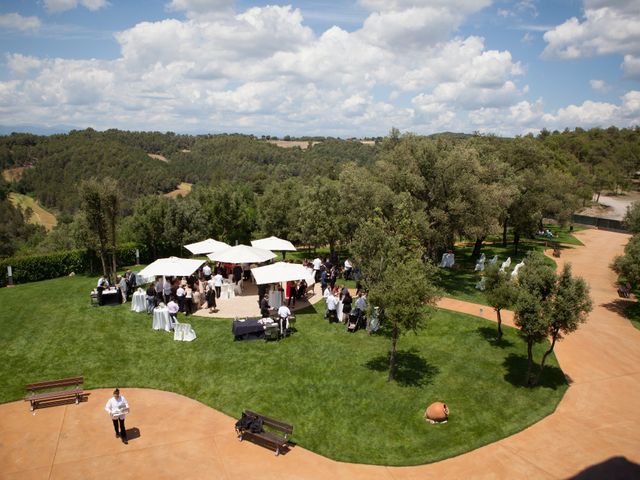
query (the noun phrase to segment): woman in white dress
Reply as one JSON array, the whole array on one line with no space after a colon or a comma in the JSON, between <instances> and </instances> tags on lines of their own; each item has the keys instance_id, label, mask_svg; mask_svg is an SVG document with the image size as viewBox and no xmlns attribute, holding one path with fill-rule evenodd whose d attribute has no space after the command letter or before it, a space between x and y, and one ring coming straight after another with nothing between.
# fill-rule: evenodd
<instances>
[{"instance_id":1,"label":"woman in white dress","mask_svg":"<svg viewBox=\"0 0 640 480\"><path fill-rule=\"evenodd\" d=\"M116 438L120 438L124 444L128 444L127 436L124 422L126 414L129 413L129 405L124 396L120 395L120 391L117 387L113 392L113 397L109 399L104 409L109 413L111 420L112 418Z\"/></svg>"}]
</instances>

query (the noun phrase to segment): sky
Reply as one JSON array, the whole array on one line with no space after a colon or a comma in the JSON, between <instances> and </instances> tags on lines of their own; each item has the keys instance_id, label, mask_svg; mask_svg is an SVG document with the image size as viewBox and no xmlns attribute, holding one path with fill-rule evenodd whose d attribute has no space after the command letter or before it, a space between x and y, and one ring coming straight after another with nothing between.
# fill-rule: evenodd
<instances>
[{"instance_id":1,"label":"sky","mask_svg":"<svg viewBox=\"0 0 640 480\"><path fill-rule=\"evenodd\" d=\"M258 135L297 136L372 137L386 135L394 127L405 133L428 134L446 131L512 136L558 129L640 125L640 0L303 0L286 3L239 0L6 0L0 3L0 125L16 127L117 129L187 133L244 133Z\"/></svg>"}]
</instances>

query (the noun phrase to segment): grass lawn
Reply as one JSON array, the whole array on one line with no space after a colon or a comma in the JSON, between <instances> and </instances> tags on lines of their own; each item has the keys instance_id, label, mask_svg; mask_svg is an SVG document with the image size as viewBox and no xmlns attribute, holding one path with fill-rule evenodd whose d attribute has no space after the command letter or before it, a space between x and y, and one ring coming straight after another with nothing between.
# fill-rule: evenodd
<instances>
[{"instance_id":1,"label":"grass lawn","mask_svg":"<svg viewBox=\"0 0 640 480\"><path fill-rule=\"evenodd\" d=\"M471 257L474 246L470 246L460 246L455 248L455 265L453 269L439 268L439 279L437 283L444 291L446 296L452 297L457 299L487 305L485 293L474 287L481 278L481 272L474 272L476 259ZM502 243L488 244L483 244L481 251L486 257L485 266L494 255L498 255L498 266L509 257L511 257L511 265L508 270L511 271L526 255L530 251L543 249L545 244L530 242L520 242L518 255L514 255L514 249L511 243L505 248ZM547 263L555 268L555 263L552 259L546 258Z\"/></svg>"},{"instance_id":2,"label":"grass lawn","mask_svg":"<svg viewBox=\"0 0 640 480\"><path fill-rule=\"evenodd\" d=\"M418 335L408 334L399 340L398 383L386 384L389 339L384 333L369 337L365 332L347 333L341 324L330 325L312 308L298 315L297 333L281 342L233 341L230 320L189 318L199 338L191 343L174 342L171 334L151 330L151 317L131 312L129 304L113 307L90 307L88 294L96 279L80 275L0 289L0 345L2 353L0 402L21 400L25 383L84 374L86 388L145 387L181 393L237 418L245 407L288 421L295 426L293 440L303 447L337 460L361 463L396 465L422 464L457 455L522 430L552 412L568 387L554 357L550 359L541 386L533 390L521 387L526 360L525 347L514 329L506 328L503 342L495 344L495 325L487 320L440 310ZM448 402L451 412L449 424L431 426L421 419L426 405L439 400ZM540 358L542 348L536 348L536 358Z\"/></svg>"}]
</instances>

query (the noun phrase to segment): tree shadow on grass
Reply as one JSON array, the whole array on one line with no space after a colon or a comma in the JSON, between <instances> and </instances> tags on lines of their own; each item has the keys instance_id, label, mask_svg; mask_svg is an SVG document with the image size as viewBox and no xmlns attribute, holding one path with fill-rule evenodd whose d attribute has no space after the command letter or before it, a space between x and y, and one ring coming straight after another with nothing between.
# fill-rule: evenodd
<instances>
[{"instance_id":1,"label":"tree shadow on grass","mask_svg":"<svg viewBox=\"0 0 640 480\"><path fill-rule=\"evenodd\" d=\"M493 346L501 348L506 348L511 347L515 344L513 342L504 338L498 339L497 326L495 327L479 327L477 330L478 334Z\"/></svg>"},{"instance_id":2,"label":"tree shadow on grass","mask_svg":"<svg viewBox=\"0 0 640 480\"><path fill-rule=\"evenodd\" d=\"M523 355L512 354L507 356L502 365L506 367L507 371L504 377L507 382L519 387L526 387L526 382L525 378L527 369L527 357ZM568 383L567 379L561 369L555 366L546 365L543 370L540 380L537 386L555 389ZM531 374L536 375L539 371L539 364L534 363Z\"/></svg>"},{"instance_id":3,"label":"tree shadow on grass","mask_svg":"<svg viewBox=\"0 0 640 480\"><path fill-rule=\"evenodd\" d=\"M395 380L400 386L407 387L422 387L431 384L434 378L440 371L438 367L430 364L422 357L418 354L416 349L411 349L407 351L396 351L395 376ZM366 362L365 365L368 369L380 372L387 372L389 368L389 355L381 355Z\"/></svg>"}]
</instances>

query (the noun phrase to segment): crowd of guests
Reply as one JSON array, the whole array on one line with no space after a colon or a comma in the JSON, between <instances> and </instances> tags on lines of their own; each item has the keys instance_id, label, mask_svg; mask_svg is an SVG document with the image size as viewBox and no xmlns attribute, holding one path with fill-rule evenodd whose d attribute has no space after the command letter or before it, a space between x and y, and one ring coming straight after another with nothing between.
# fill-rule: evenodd
<instances>
[{"instance_id":1,"label":"crowd of guests","mask_svg":"<svg viewBox=\"0 0 640 480\"><path fill-rule=\"evenodd\" d=\"M149 285L146 291L147 311L152 314L153 309L162 304L167 306L171 319L176 319L178 313L183 313L187 316L194 313L202 308L208 308L210 313L217 311L216 299L220 297L223 283L227 274L231 271L229 275L237 285L251 274L248 266L245 272L240 264L230 268L226 265L218 264L212 267L209 263L205 263L202 268L192 275L185 277L157 277L155 281Z\"/></svg>"}]
</instances>

